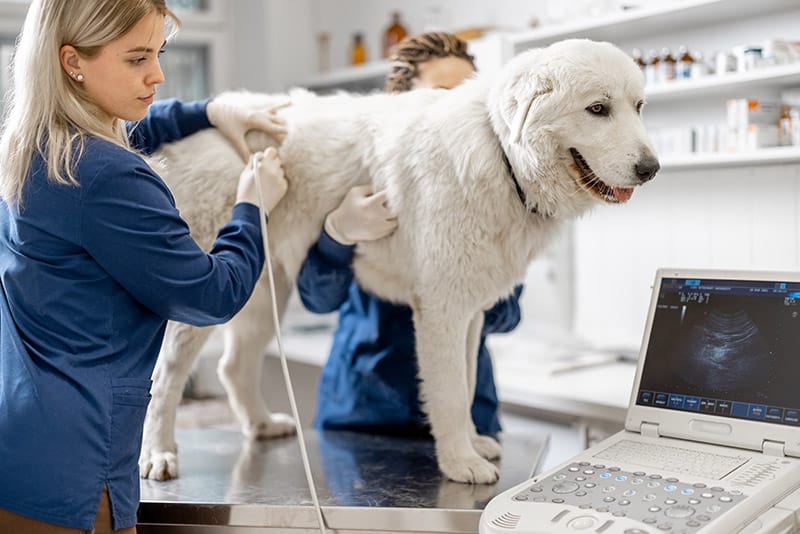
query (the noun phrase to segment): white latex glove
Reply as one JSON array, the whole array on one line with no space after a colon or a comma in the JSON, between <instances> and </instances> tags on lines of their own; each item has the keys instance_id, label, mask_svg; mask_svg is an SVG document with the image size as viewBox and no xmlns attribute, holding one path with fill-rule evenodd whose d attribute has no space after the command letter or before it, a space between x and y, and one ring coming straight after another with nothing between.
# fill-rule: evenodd
<instances>
[{"instance_id":1,"label":"white latex glove","mask_svg":"<svg viewBox=\"0 0 800 534\"><path fill-rule=\"evenodd\" d=\"M385 205L386 199L385 191L373 194L371 185L352 187L338 207L327 215L324 226L326 232L336 241L342 244L351 245L361 241L370 241L379 239L388 235L394 231L397 226L397 219Z\"/></svg>"},{"instance_id":2,"label":"white latex glove","mask_svg":"<svg viewBox=\"0 0 800 534\"><path fill-rule=\"evenodd\" d=\"M236 202L248 202L259 207L259 199L255 181L256 177L253 171L253 162L256 161L257 175L260 180L264 202L264 207L268 215L283 197L288 189L288 183L284 175L282 164L275 149L271 147L266 149L263 153L259 152L253 155L241 174L237 190L237 197Z\"/></svg>"},{"instance_id":3,"label":"white latex glove","mask_svg":"<svg viewBox=\"0 0 800 534\"><path fill-rule=\"evenodd\" d=\"M206 112L209 122L221 132L233 145L244 162L251 155L244 137L249 130L256 129L264 131L279 143L283 141L287 131L285 121L277 116L277 112L290 104L289 102L264 110L255 110L250 107L212 100L207 105Z\"/></svg>"}]
</instances>

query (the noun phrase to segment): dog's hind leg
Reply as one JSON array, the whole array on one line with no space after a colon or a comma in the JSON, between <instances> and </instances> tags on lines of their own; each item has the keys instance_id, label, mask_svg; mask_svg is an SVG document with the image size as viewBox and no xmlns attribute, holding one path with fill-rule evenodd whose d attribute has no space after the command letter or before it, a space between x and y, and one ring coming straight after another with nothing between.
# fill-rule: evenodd
<instances>
[{"instance_id":1,"label":"dog's hind leg","mask_svg":"<svg viewBox=\"0 0 800 534\"><path fill-rule=\"evenodd\" d=\"M272 306L268 284L263 278L257 285L250 299L243 309L225 326L225 346L223 356L219 363L218 374L226 390L231 407L238 419L245 435L254 439L275 437L290 434L295 431L294 419L286 414L270 412L265 403L262 392L261 376L265 355L265 348L274 335ZM280 269L275 270L278 311L282 317L288 300L290 285Z\"/></svg>"},{"instance_id":2,"label":"dog's hind leg","mask_svg":"<svg viewBox=\"0 0 800 534\"><path fill-rule=\"evenodd\" d=\"M467 376L466 341L470 322L472 318L457 308L448 309L427 307L423 305L414 306L413 314L420 379L420 392L436 444L436 452L440 470L452 480L469 483L494 483L499 477L498 468L479 454L474 447L471 437L475 432L470 413L471 400Z\"/></svg>"},{"instance_id":3,"label":"dog's hind leg","mask_svg":"<svg viewBox=\"0 0 800 534\"><path fill-rule=\"evenodd\" d=\"M467 335L466 352L468 397L471 406L474 401L477 378L477 362L480 339L484 321L484 315L483 311L479 311L472 319L469 324ZM489 436L479 435L471 418L470 419L471 424L470 429L471 441L476 451L485 458L490 459L495 459L501 457L502 449L495 439Z\"/></svg>"},{"instance_id":4,"label":"dog's hind leg","mask_svg":"<svg viewBox=\"0 0 800 534\"><path fill-rule=\"evenodd\" d=\"M212 329L194 327L186 324L169 321L167 326L163 343L153 373L152 397L145 417L142 446L139 463L141 477L159 480L167 480L178 476L177 451L174 429L177 408L194 362Z\"/></svg>"}]
</instances>

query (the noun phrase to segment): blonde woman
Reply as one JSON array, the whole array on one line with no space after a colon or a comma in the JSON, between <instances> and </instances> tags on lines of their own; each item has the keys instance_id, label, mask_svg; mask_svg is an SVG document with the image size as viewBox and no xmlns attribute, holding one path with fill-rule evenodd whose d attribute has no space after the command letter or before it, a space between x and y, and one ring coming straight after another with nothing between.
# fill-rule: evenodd
<instances>
[{"instance_id":1,"label":"blonde woman","mask_svg":"<svg viewBox=\"0 0 800 534\"><path fill-rule=\"evenodd\" d=\"M320 379L315 427L323 429L342 429L408 436L429 436L429 426L420 404L412 313L410 307L384 301L363 290L354 279L350 265L358 242L380 239L394 231L398 222L384 205L385 192L373 193L370 186L356 186L348 193L338 208L327 215L320 239L310 250L298 276L299 295L306 308L315 313L338 312L338 321L331 350ZM386 80L386 91L399 92L427 88L451 89L474 73L473 57L468 54L466 42L447 32L431 32L410 37L398 44L390 57L392 68ZM485 334L511 331L520 321L519 297L523 289L519 285L511 297L500 301L486 312L477 363L477 385L470 413L479 434L494 435L501 431L491 358L485 344Z\"/></svg>"},{"instance_id":2,"label":"blonde woman","mask_svg":"<svg viewBox=\"0 0 800 534\"><path fill-rule=\"evenodd\" d=\"M268 210L275 206L288 187L274 150L242 173L230 222L222 228L210 253L203 252L192 239L165 184L141 157L162 144L211 126L219 128L243 152L243 132L257 126L280 138L286 128L269 113L253 114L211 101L186 104L174 100L150 105L163 78L158 56L178 22L162 0L33 0L13 58L13 87L0 139L0 474L0 533L134 532L139 494L138 458L144 414L150 397L150 378L168 319L204 326L228 320L245 304L263 267L263 258L255 179L262 182Z\"/></svg>"}]
</instances>

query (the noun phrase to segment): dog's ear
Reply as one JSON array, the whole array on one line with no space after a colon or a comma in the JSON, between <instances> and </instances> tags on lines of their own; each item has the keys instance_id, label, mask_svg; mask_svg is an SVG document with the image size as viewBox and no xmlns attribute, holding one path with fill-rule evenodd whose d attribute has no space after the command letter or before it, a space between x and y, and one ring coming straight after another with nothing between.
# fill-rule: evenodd
<instances>
[{"instance_id":1,"label":"dog's ear","mask_svg":"<svg viewBox=\"0 0 800 534\"><path fill-rule=\"evenodd\" d=\"M507 140L509 144L515 144L520 142L529 116L538 109L546 98L554 89L554 82L541 50L532 50L516 56L503 68L501 76L493 85L490 91L490 101L495 102L494 107L491 111L496 127L501 126L507 130Z\"/></svg>"}]
</instances>

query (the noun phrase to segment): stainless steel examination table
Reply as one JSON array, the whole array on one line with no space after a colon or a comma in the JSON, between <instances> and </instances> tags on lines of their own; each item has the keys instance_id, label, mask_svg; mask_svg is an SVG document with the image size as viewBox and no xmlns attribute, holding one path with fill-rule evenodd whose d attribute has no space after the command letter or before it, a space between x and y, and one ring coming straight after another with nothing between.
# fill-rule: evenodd
<instances>
[{"instance_id":1,"label":"stainless steel examination table","mask_svg":"<svg viewBox=\"0 0 800 534\"><path fill-rule=\"evenodd\" d=\"M469 485L448 481L438 472L432 440L399 438L349 432L305 430L305 434L313 475L326 523L330 533L477 533L480 512L492 497L530 477L537 467L547 444L547 435L502 435L503 457L500 461L501 478L495 485ZM295 436L249 443L238 431L209 429L177 430L180 477L168 482L142 480L138 534L175 534L318 533L317 520L303 470L299 446Z\"/></svg>"}]
</instances>

